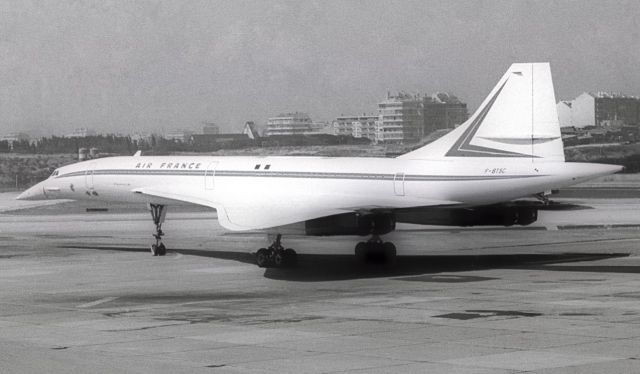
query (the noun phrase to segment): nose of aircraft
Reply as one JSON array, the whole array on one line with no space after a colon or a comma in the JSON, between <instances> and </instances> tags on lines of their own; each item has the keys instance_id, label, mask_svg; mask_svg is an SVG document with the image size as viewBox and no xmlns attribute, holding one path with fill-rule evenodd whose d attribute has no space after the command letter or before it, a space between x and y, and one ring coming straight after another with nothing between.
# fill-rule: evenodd
<instances>
[{"instance_id":1,"label":"nose of aircraft","mask_svg":"<svg viewBox=\"0 0 640 374\"><path fill-rule=\"evenodd\" d=\"M47 199L47 197L44 192L42 183L39 183L34 186L33 186L26 190L16 197L17 200L43 200Z\"/></svg>"}]
</instances>

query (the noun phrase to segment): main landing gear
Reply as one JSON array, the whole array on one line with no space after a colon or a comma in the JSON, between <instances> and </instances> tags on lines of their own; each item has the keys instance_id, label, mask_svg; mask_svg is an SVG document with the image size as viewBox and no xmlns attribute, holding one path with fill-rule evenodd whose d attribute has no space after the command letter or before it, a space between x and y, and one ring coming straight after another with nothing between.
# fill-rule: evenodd
<instances>
[{"instance_id":1,"label":"main landing gear","mask_svg":"<svg viewBox=\"0 0 640 374\"><path fill-rule=\"evenodd\" d=\"M148 206L154 223L156 227L156 231L153 235L157 243L151 245L150 249L153 256L162 256L166 255L167 250L165 246L162 242L162 236L164 236L164 232L162 231L161 227L165 219L166 213L166 206L157 204L149 204Z\"/></svg>"},{"instance_id":2,"label":"main landing gear","mask_svg":"<svg viewBox=\"0 0 640 374\"><path fill-rule=\"evenodd\" d=\"M285 249L281 243L281 234L278 233L273 243L267 248L260 248L256 254L256 261L259 267L267 268L272 267L287 267L294 266L297 262L297 254L293 249L289 248Z\"/></svg>"},{"instance_id":3,"label":"main landing gear","mask_svg":"<svg viewBox=\"0 0 640 374\"><path fill-rule=\"evenodd\" d=\"M357 262L362 263L376 263L391 264L395 263L397 251L395 245L390 242L383 242L378 235L374 234L368 241L358 243L355 248L355 254Z\"/></svg>"}]
</instances>

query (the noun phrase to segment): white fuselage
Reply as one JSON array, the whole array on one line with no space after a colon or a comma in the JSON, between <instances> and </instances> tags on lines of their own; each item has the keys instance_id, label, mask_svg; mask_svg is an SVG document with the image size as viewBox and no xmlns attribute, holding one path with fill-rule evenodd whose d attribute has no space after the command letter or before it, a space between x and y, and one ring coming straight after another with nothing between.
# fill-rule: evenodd
<instances>
[{"instance_id":1,"label":"white fuselage","mask_svg":"<svg viewBox=\"0 0 640 374\"><path fill-rule=\"evenodd\" d=\"M321 204L317 196L330 196L326 203L327 212L339 212L357 208L399 208L442 205L474 206L502 202L574 184L619 170L619 166L609 165L555 162L534 162L530 159L453 160L414 160L387 158L259 157L158 156L134 156L96 159L62 167L48 179L25 191L19 198L26 199L66 199L168 204L193 203L229 210L231 220L226 227L237 230L268 227L264 224L235 222L232 216L234 207L257 207L272 206L285 212L294 205L297 210L304 210L304 204ZM146 193L145 189L168 191L176 191L176 197ZM274 225L291 223L276 217Z\"/></svg>"}]
</instances>

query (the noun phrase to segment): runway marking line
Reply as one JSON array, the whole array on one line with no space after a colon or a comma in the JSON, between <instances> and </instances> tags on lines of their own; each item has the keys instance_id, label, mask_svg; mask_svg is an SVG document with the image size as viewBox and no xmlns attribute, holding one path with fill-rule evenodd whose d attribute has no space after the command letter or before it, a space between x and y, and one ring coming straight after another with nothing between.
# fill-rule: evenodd
<instances>
[{"instance_id":1,"label":"runway marking line","mask_svg":"<svg viewBox=\"0 0 640 374\"><path fill-rule=\"evenodd\" d=\"M79 305L75 308L88 308L92 307L105 303L115 300L118 297L107 297L95 301Z\"/></svg>"}]
</instances>

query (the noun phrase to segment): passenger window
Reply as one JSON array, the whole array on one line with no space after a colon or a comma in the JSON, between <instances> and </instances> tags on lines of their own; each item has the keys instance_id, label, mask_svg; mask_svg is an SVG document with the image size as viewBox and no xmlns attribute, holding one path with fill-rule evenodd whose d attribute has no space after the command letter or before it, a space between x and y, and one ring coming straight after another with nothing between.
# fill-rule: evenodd
<instances>
[{"instance_id":1,"label":"passenger window","mask_svg":"<svg viewBox=\"0 0 640 374\"><path fill-rule=\"evenodd\" d=\"M50 177L56 177L59 173L59 171L58 170L54 170Z\"/></svg>"},{"instance_id":2,"label":"passenger window","mask_svg":"<svg viewBox=\"0 0 640 374\"><path fill-rule=\"evenodd\" d=\"M260 164L256 164L254 168L254 170L258 170L260 168Z\"/></svg>"},{"instance_id":3,"label":"passenger window","mask_svg":"<svg viewBox=\"0 0 640 374\"><path fill-rule=\"evenodd\" d=\"M267 164L264 169L267 170L269 170L271 165L269 164Z\"/></svg>"}]
</instances>

